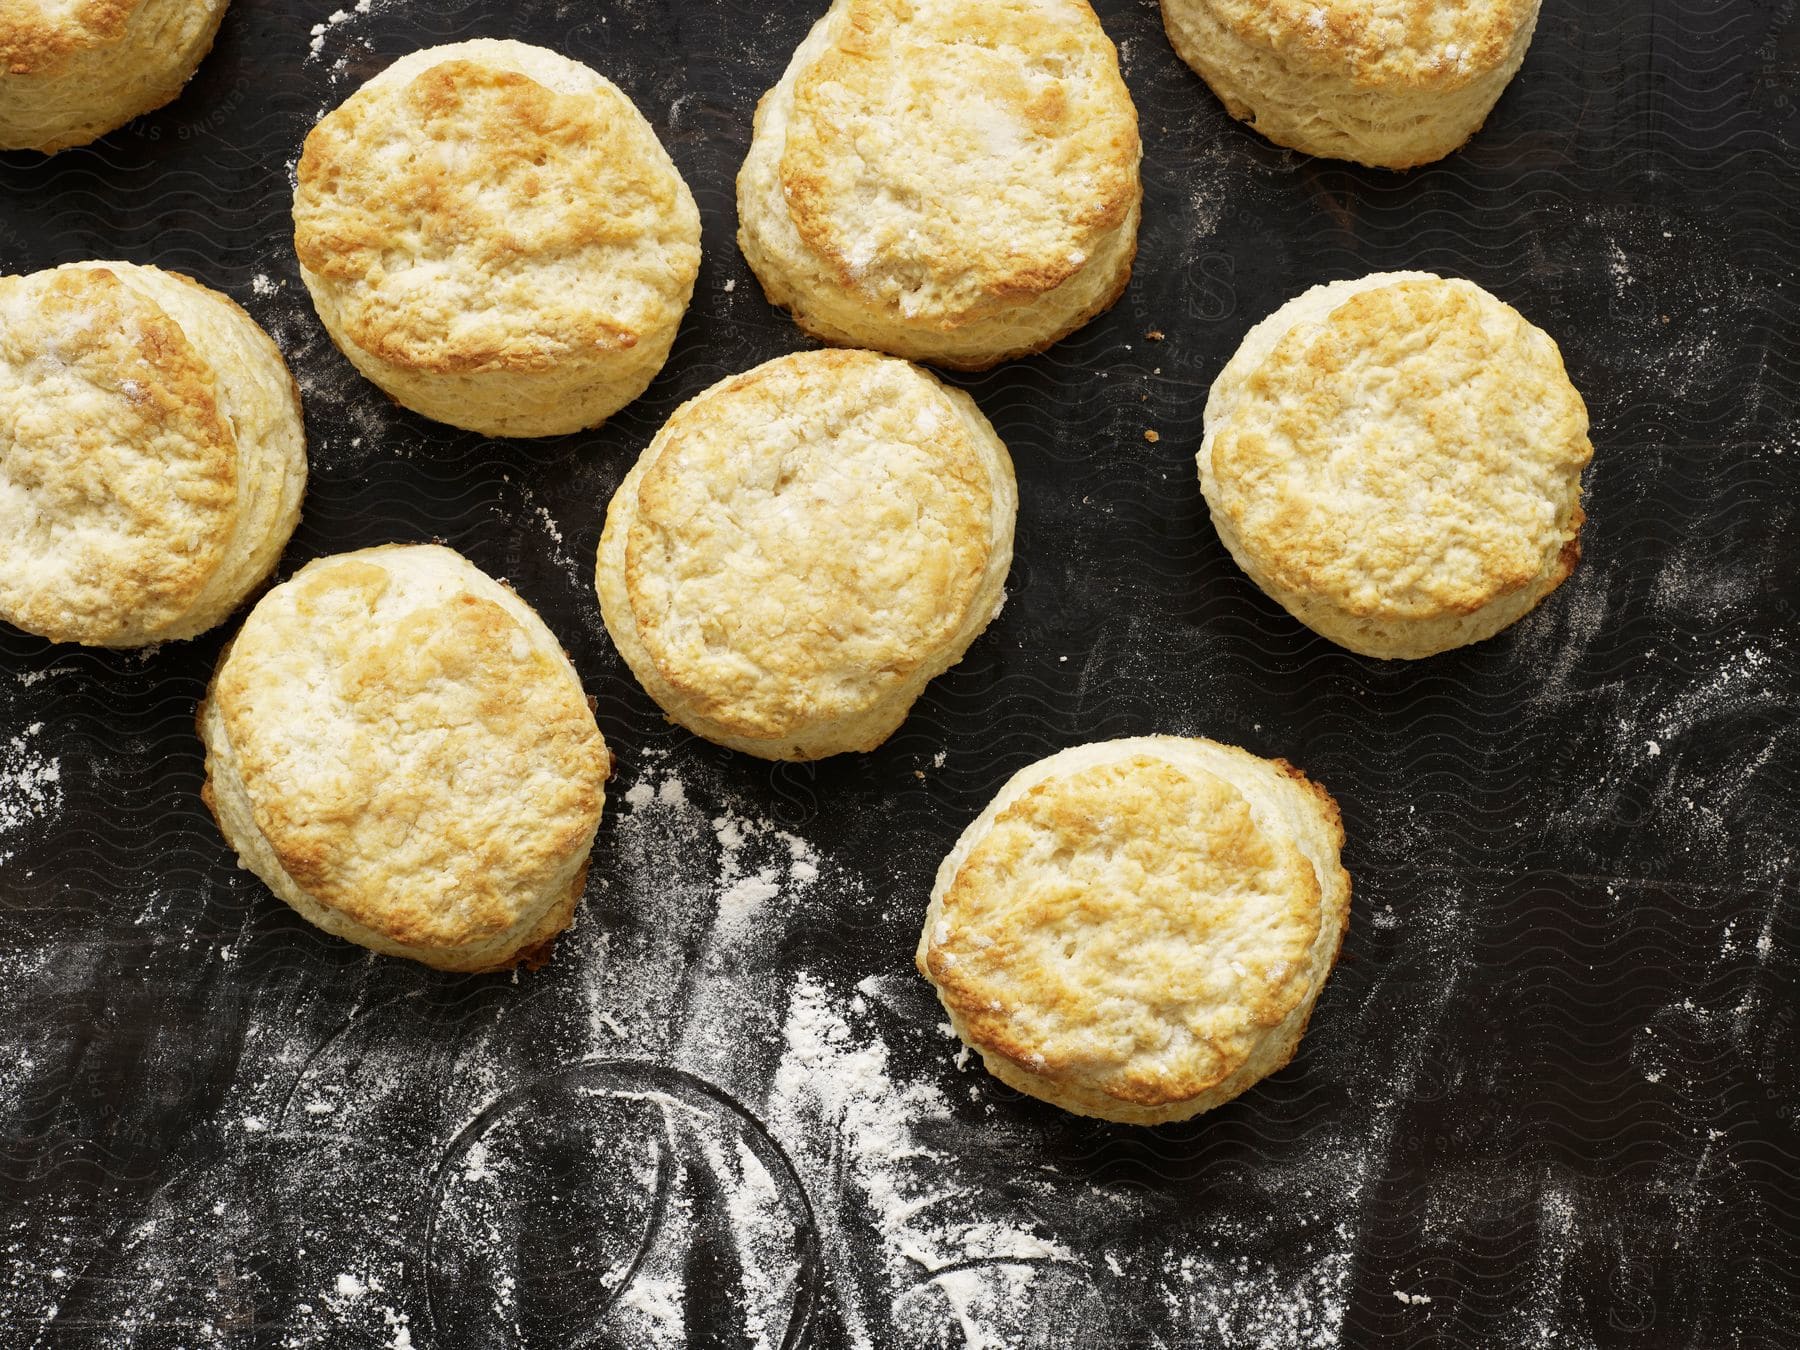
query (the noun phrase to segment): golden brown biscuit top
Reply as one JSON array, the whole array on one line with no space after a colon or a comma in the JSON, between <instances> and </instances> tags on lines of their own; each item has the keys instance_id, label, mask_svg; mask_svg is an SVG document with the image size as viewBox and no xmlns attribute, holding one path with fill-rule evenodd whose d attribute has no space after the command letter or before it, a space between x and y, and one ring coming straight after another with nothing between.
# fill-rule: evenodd
<instances>
[{"instance_id":1,"label":"golden brown biscuit top","mask_svg":"<svg viewBox=\"0 0 1800 1350\"><path fill-rule=\"evenodd\" d=\"M76 51L118 42L142 0L0 0L0 76L50 73L59 67Z\"/></svg>"},{"instance_id":2,"label":"golden brown biscuit top","mask_svg":"<svg viewBox=\"0 0 1800 1350\"><path fill-rule=\"evenodd\" d=\"M963 626L990 557L993 485L972 434L937 381L904 362L859 351L820 351L774 360L678 409L647 455L626 540L625 581L640 639L665 680L706 717L745 737L778 737L801 725L858 714L905 680Z\"/></svg>"},{"instance_id":3,"label":"golden brown biscuit top","mask_svg":"<svg viewBox=\"0 0 1800 1350\"><path fill-rule=\"evenodd\" d=\"M518 71L458 58L431 65L407 82L364 87L320 122L307 137L298 169L295 243L302 265L336 289L343 326L351 341L384 360L438 373L546 370L571 357L632 347L671 307L678 308L698 266L697 218L684 188L650 130L624 95L606 83L579 93L556 92Z\"/></svg>"},{"instance_id":4,"label":"golden brown biscuit top","mask_svg":"<svg viewBox=\"0 0 1800 1350\"><path fill-rule=\"evenodd\" d=\"M1004 808L966 856L946 892L926 947L927 970L970 1043L1047 1079L1070 1081L1136 1105L1156 1106L1185 1101L1226 1079L1244 1064L1263 1035L1280 1024L1309 992L1310 957L1321 923L1321 892L1313 868L1293 844L1263 831L1239 790L1212 773L1137 754L1041 781Z\"/></svg>"},{"instance_id":5,"label":"golden brown biscuit top","mask_svg":"<svg viewBox=\"0 0 1800 1350\"><path fill-rule=\"evenodd\" d=\"M55 640L100 642L128 632L153 632L188 608L220 563L236 514L237 442L220 409L212 369L171 316L104 267L85 266L0 278L0 617Z\"/></svg>"},{"instance_id":6,"label":"golden brown biscuit top","mask_svg":"<svg viewBox=\"0 0 1800 1350\"><path fill-rule=\"evenodd\" d=\"M1200 0L1232 33L1278 53L1283 63L1365 86L1384 84L1455 90L1504 64L1537 13L1540 0Z\"/></svg>"},{"instance_id":7,"label":"golden brown biscuit top","mask_svg":"<svg viewBox=\"0 0 1800 1350\"><path fill-rule=\"evenodd\" d=\"M1512 309L1468 282L1410 280L1356 294L1318 324L1301 323L1287 332L1244 383L1212 445L1218 508L1229 514L1242 545L1279 588L1327 600L1348 614L1410 618L1469 613L1539 580L1561 552L1578 509L1580 473L1592 456L1585 405L1568 380L1556 343Z\"/></svg>"},{"instance_id":8,"label":"golden brown biscuit top","mask_svg":"<svg viewBox=\"0 0 1800 1350\"><path fill-rule=\"evenodd\" d=\"M462 587L455 574L426 588L383 565L380 550L312 564L259 602L221 667L214 690L257 827L288 874L316 902L395 942L430 948L472 947L498 938L542 907L545 892L592 833L610 761L575 674L546 630L530 631L497 600ZM459 571L474 571L446 550L434 550Z\"/></svg>"},{"instance_id":9,"label":"golden brown biscuit top","mask_svg":"<svg viewBox=\"0 0 1800 1350\"><path fill-rule=\"evenodd\" d=\"M835 43L798 76L781 165L782 187L799 236L852 287L907 319L924 313L953 328L1055 288L1078 272L1105 236L1124 223L1139 196L1137 117L1117 68L1116 53L1085 0L849 0Z\"/></svg>"}]
</instances>

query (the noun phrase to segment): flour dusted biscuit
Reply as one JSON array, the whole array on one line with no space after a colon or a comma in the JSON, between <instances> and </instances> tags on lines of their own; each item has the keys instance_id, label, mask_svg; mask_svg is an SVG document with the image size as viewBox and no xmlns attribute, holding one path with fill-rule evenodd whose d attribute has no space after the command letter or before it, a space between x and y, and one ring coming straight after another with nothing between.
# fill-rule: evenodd
<instances>
[{"instance_id":1,"label":"flour dusted biscuit","mask_svg":"<svg viewBox=\"0 0 1800 1350\"><path fill-rule=\"evenodd\" d=\"M1337 807L1327 793L1289 765L1204 739L1152 736L1089 744L1060 752L1017 773L961 837L939 868L915 961L934 985L958 1035L980 1053L989 1072L1019 1090L1082 1115L1141 1125L1181 1120L1224 1103L1289 1062L1338 952L1348 918L1350 882L1338 859L1343 837Z\"/></svg>"},{"instance_id":2,"label":"flour dusted biscuit","mask_svg":"<svg viewBox=\"0 0 1800 1350\"><path fill-rule=\"evenodd\" d=\"M576 672L555 638L525 602L447 547L418 545L371 548L314 561L261 600L222 656L197 720L207 750L204 798L242 863L312 924L363 946L451 971L484 971L542 962L581 895L610 767L608 752Z\"/></svg>"},{"instance_id":3,"label":"flour dusted biscuit","mask_svg":"<svg viewBox=\"0 0 1800 1350\"><path fill-rule=\"evenodd\" d=\"M298 520L307 471L300 399L277 347L230 299L177 274L121 262L90 262L0 280L0 619L54 641L123 648L193 636L221 622L270 572Z\"/></svg>"},{"instance_id":4,"label":"flour dusted biscuit","mask_svg":"<svg viewBox=\"0 0 1800 1350\"><path fill-rule=\"evenodd\" d=\"M587 67L549 51L511 41L477 40L428 49L400 59L321 121L305 139L294 205L295 239L302 275L325 327L353 365L400 403L435 420L495 436L552 436L596 425L641 394L663 365L691 296L700 258L698 214L692 196L646 120L617 88Z\"/></svg>"},{"instance_id":5,"label":"flour dusted biscuit","mask_svg":"<svg viewBox=\"0 0 1800 1350\"><path fill-rule=\"evenodd\" d=\"M0 150L30 149L50 153L89 142L176 97L211 47L228 0L0 0Z\"/></svg>"},{"instance_id":6,"label":"flour dusted biscuit","mask_svg":"<svg viewBox=\"0 0 1800 1350\"><path fill-rule=\"evenodd\" d=\"M1393 169L1406 169L1441 158L1462 146L1481 126L1523 60L1537 21L1540 0L1161 0L1165 26L1175 50L1211 87L1231 113L1277 144L1307 153Z\"/></svg>"},{"instance_id":7,"label":"flour dusted biscuit","mask_svg":"<svg viewBox=\"0 0 1800 1350\"><path fill-rule=\"evenodd\" d=\"M802 329L826 341L962 369L979 369L1047 347L1111 305L1126 286L1135 252L1141 194L1136 113L1118 71L1116 53L1085 0L835 0L757 108L753 144L738 178L739 243L771 302L789 309Z\"/></svg>"},{"instance_id":8,"label":"flour dusted biscuit","mask_svg":"<svg viewBox=\"0 0 1800 1350\"><path fill-rule=\"evenodd\" d=\"M1379 657L1417 658L1490 637L1526 614L1567 577L1579 558L1581 474L1592 455L1585 404L1568 379L1555 341L1475 284L1413 272L1384 274L1313 288L1253 328L1211 388L1198 460L1201 486L1222 541L1249 576L1301 622L1352 651Z\"/></svg>"},{"instance_id":9,"label":"flour dusted biscuit","mask_svg":"<svg viewBox=\"0 0 1800 1350\"><path fill-rule=\"evenodd\" d=\"M806 759L875 748L894 731L928 681L958 661L999 609L1011 557L1017 494L1008 452L970 398L909 363L867 352L826 350L783 357L717 384L677 410L626 477L609 507L597 561L597 590L608 631L640 682L672 719L710 740L766 759Z\"/></svg>"}]
</instances>

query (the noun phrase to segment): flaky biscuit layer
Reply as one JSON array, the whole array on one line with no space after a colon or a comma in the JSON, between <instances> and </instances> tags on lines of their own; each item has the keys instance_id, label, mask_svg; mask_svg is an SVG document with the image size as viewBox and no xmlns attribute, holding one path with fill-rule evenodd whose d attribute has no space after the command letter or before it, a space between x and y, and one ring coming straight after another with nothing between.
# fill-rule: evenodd
<instances>
[{"instance_id":1,"label":"flaky biscuit layer","mask_svg":"<svg viewBox=\"0 0 1800 1350\"><path fill-rule=\"evenodd\" d=\"M311 923L364 946L448 970L490 970L539 959L573 915L602 809L610 759L578 677L559 644L527 604L446 547L423 545L374 548L315 561L263 598L222 657L198 720L207 748L207 801L243 863Z\"/></svg>"},{"instance_id":2,"label":"flaky biscuit layer","mask_svg":"<svg viewBox=\"0 0 1800 1350\"><path fill-rule=\"evenodd\" d=\"M1187 1118L1225 1102L1289 1061L1337 954L1348 917L1350 885L1339 862L1342 828L1331 797L1290 766L1208 740L1141 736L1065 750L1016 774L959 840L938 871L915 961L935 986L960 1038L980 1052L989 1071L1017 1089L1075 1112L1128 1123L1153 1124Z\"/></svg>"},{"instance_id":3,"label":"flaky biscuit layer","mask_svg":"<svg viewBox=\"0 0 1800 1350\"><path fill-rule=\"evenodd\" d=\"M302 275L327 330L354 365L400 403L436 420L497 436L543 436L595 426L643 392L666 359L691 295L699 264L699 218L691 194L645 119L619 89L588 68L544 49L510 41L478 40L413 52L372 80L312 129L299 164L293 219Z\"/></svg>"},{"instance_id":4,"label":"flaky biscuit layer","mask_svg":"<svg viewBox=\"0 0 1800 1350\"><path fill-rule=\"evenodd\" d=\"M1303 623L1351 650L1382 657L1417 658L1492 636L1524 615L1566 579L1579 557L1580 475L1592 456L1585 405L1568 378L1554 340L1472 282L1399 272L1314 288L1253 328L1211 388L1198 463L1202 488L1223 543L1253 580Z\"/></svg>"},{"instance_id":5,"label":"flaky biscuit layer","mask_svg":"<svg viewBox=\"0 0 1800 1350\"><path fill-rule=\"evenodd\" d=\"M1536 25L1540 0L1162 0L1165 27L1177 54L1207 82L1232 114L1276 143L1302 152L1394 169L1410 168L1444 157L1475 134L1522 63Z\"/></svg>"},{"instance_id":6,"label":"flaky biscuit layer","mask_svg":"<svg viewBox=\"0 0 1800 1350\"><path fill-rule=\"evenodd\" d=\"M954 368L977 369L1045 348L1112 304L1125 287L1135 252L1141 197L1137 116L1118 72L1116 53L1085 0L923 0L837 0L796 52L784 77L759 103L752 146L738 179L739 244L772 302L789 309L802 329L835 344L866 347Z\"/></svg>"},{"instance_id":7,"label":"flaky biscuit layer","mask_svg":"<svg viewBox=\"0 0 1800 1350\"><path fill-rule=\"evenodd\" d=\"M34 149L49 153L86 143L175 98L210 49L228 0L0 0L0 150Z\"/></svg>"},{"instance_id":8,"label":"flaky biscuit layer","mask_svg":"<svg viewBox=\"0 0 1800 1350\"><path fill-rule=\"evenodd\" d=\"M223 620L268 574L297 522L306 478L305 439L298 393L276 346L248 315L226 297L175 273L119 262L79 264L0 280L0 618L53 640L122 647L193 636Z\"/></svg>"},{"instance_id":9,"label":"flaky biscuit layer","mask_svg":"<svg viewBox=\"0 0 1800 1350\"><path fill-rule=\"evenodd\" d=\"M827 350L780 358L716 385L676 411L625 479L609 507L595 574L603 614L622 656L670 717L709 739L762 757L807 759L876 746L896 728L926 683L957 661L998 610L1011 555L1017 492L1007 451L971 399L908 363L867 352Z\"/></svg>"}]
</instances>

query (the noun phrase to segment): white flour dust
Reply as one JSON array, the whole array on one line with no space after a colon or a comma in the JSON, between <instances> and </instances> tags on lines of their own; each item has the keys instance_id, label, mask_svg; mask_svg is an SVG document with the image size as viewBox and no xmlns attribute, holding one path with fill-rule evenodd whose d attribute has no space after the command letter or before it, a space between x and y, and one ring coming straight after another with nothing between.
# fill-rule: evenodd
<instances>
[{"instance_id":1,"label":"white flour dust","mask_svg":"<svg viewBox=\"0 0 1800 1350\"><path fill-rule=\"evenodd\" d=\"M1623 249L1617 241L1609 241L1609 268L1613 278L1616 292L1623 293L1633 280L1629 261Z\"/></svg>"},{"instance_id":2,"label":"white flour dust","mask_svg":"<svg viewBox=\"0 0 1800 1350\"><path fill-rule=\"evenodd\" d=\"M356 0L352 7L335 9L322 21L313 25L310 31L310 41L307 59L309 63L322 57L328 41L338 29L358 16L369 14L375 8L375 0Z\"/></svg>"},{"instance_id":3,"label":"white flour dust","mask_svg":"<svg viewBox=\"0 0 1800 1350\"><path fill-rule=\"evenodd\" d=\"M1076 1162L1104 1136L1012 1100L938 1031L941 1015L922 983L864 935L910 908L808 837L669 753L643 750L614 783L590 896L546 969L503 980L461 981L381 958L281 963L282 941L345 950L268 905L281 939L234 955L249 983L209 979L239 1018L229 1078L210 1117L188 1132L120 1227L73 1234L51 1263L0 1294L0 1316L38 1325L64 1302L121 1329L120 1344L146 1344L177 1323L185 1345L226 1344L251 1315L282 1350L441 1344L451 1327L462 1344L570 1343L597 1332L621 1350L676 1350L713 1318L706 1342L779 1350L816 1292L819 1319L854 1347L957 1345L1003 1350L1028 1342L1085 1350L1137 1342L1141 1324L1226 1327L1243 1346L1323 1346L1341 1323L1368 1153L1336 1139L1299 1141L1238 1186L1231 1223L1182 1203L1182 1187L1108 1185ZM8 968L27 1007L67 969ZM579 1252L543 1247L543 1233L582 1233ZM1073 1129L1085 1145L1049 1149L1044 1136ZM23 1065L0 1065L0 1084L27 1075Z\"/></svg>"},{"instance_id":4,"label":"white flour dust","mask_svg":"<svg viewBox=\"0 0 1800 1350\"><path fill-rule=\"evenodd\" d=\"M1337 1346L1348 1306L1354 1263L1359 1246L1363 1191L1388 1126L1378 1119L1369 1140L1323 1132L1290 1158L1272 1157L1247 1180L1248 1193L1191 1238L1170 1261L1172 1272L1162 1291L1175 1327L1206 1327L1220 1337L1219 1344L1251 1350L1306 1350ZM1269 1250L1273 1231L1291 1236L1279 1246L1287 1255L1277 1261L1258 1254ZM1293 1260L1291 1235L1303 1234L1300 1261Z\"/></svg>"},{"instance_id":5,"label":"white flour dust","mask_svg":"<svg viewBox=\"0 0 1800 1350\"><path fill-rule=\"evenodd\" d=\"M569 550L562 530L555 517L526 484L514 478L511 473L503 472L500 479L520 495L524 510L523 521L535 523L541 534L550 558L569 580L585 587L591 580L592 558L588 560L589 575L584 578L581 567Z\"/></svg>"},{"instance_id":6,"label":"white flour dust","mask_svg":"<svg viewBox=\"0 0 1800 1350\"><path fill-rule=\"evenodd\" d=\"M309 464L316 474L363 463L378 450L385 456L407 456L409 441L390 432L400 412L343 357L326 335L304 286L259 273L250 280L248 297L237 297L276 342L302 394L308 441ZM453 483L445 488L447 495L460 489Z\"/></svg>"},{"instance_id":7,"label":"white flour dust","mask_svg":"<svg viewBox=\"0 0 1800 1350\"><path fill-rule=\"evenodd\" d=\"M45 755L37 746L43 730L42 722L31 724L12 737L0 737L0 863L8 860L16 850L18 843L31 831L44 825L63 804L62 768L58 761Z\"/></svg>"},{"instance_id":8,"label":"white flour dust","mask_svg":"<svg viewBox=\"0 0 1800 1350\"><path fill-rule=\"evenodd\" d=\"M948 1326L970 1347L1014 1346L1059 1303L1097 1297L1071 1243L1045 1230L1028 1206L981 1185L954 1149L927 1142L956 1127L940 1078L953 1071L947 1047L924 1079L899 1073L887 1038L893 1025L881 991L886 975L849 987L821 972L778 973L775 956L783 943L818 926L861 893L858 882L805 839L699 785L664 772L651 757L642 775L622 791L621 839L659 863L654 891L633 886L636 899L658 910L653 929L679 946L686 915L711 911L704 936L687 942L689 967L707 972L686 1006L687 1025L673 1058L755 1110L791 1159L812 1206L824 1267L840 1274L832 1289L836 1313L854 1346L891 1345L895 1327L907 1331L904 1343L933 1344ZM789 1199L762 1168L728 1168L715 1156L710 1173L740 1178L727 1197L732 1229L745 1255L741 1296L746 1309L774 1309L793 1273L773 1254ZM633 1036L633 1008L658 1008L659 982L651 980L610 999L611 1015ZM752 1344L779 1346L781 1329L767 1312L745 1320ZM644 1292L643 1318L674 1300L674 1291L653 1285ZM611 972L616 982L625 951L613 943Z\"/></svg>"},{"instance_id":9,"label":"white flour dust","mask_svg":"<svg viewBox=\"0 0 1800 1350\"><path fill-rule=\"evenodd\" d=\"M891 1265L901 1272L935 1269L969 1259L1071 1258L1070 1250L1028 1227L986 1220L931 1223L928 1212L944 1200L958 1161L920 1143L913 1132L921 1120L948 1116L948 1105L937 1087L925 1082L896 1085L889 1076L890 1050L878 1037L856 1035L840 1010L820 982L803 973L795 983L784 1027L786 1048L777 1071L772 1109L776 1120L795 1124L797 1134L827 1128L844 1151L848 1176L869 1204Z\"/></svg>"},{"instance_id":10,"label":"white flour dust","mask_svg":"<svg viewBox=\"0 0 1800 1350\"><path fill-rule=\"evenodd\" d=\"M1235 1244L1228 1237L1213 1237L1207 1250L1185 1253L1179 1260L1167 1299L1178 1325L1205 1326L1226 1332L1224 1343L1247 1350L1328 1350L1339 1345L1351 1268L1348 1225L1336 1225L1311 1249L1321 1254L1318 1263L1298 1276L1267 1267L1252 1257L1231 1252Z\"/></svg>"}]
</instances>

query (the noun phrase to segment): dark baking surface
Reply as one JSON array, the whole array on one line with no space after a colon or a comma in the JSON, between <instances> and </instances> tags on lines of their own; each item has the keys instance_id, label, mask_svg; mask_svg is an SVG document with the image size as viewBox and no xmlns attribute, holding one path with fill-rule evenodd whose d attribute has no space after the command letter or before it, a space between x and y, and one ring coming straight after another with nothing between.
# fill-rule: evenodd
<instances>
[{"instance_id":1,"label":"dark baking surface","mask_svg":"<svg viewBox=\"0 0 1800 1350\"><path fill-rule=\"evenodd\" d=\"M314 471L304 520L281 566L375 542L442 537L531 599L576 658L619 761L585 906L549 968L514 979L441 976L319 935L237 868L202 806L193 706L228 628L142 655L79 651L0 629L0 1343L11 1346L783 1345L1748 1347L1800 1345L1800 1026L1796 1026L1800 418L1800 7L1792 0L1549 0L1525 68L1471 148L1404 177L1284 154L1234 124L1170 52L1148 0L1100 3L1144 122L1146 204L1137 275L1119 307L1045 356L964 380L1013 450L1022 490L1017 555L1004 614L878 754L776 768L699 743L664 723L609 646L589 584L607 497L667 413L719 377L807 344L762 298L734 245L733 183L755 104L823 5L390 2L324 27L332 1L236 0L211 59L176 105L55 160L0 155L0 271L114 256L184 270L239 299L278 337L305 389ZM909 955L936 862L1010 773L1062 745L1151 730L1203 734L1295 760L1339 798L1356 889L1351 934L1295 1063L1246 1097L1191 1124L1147 1132L1067 1118L959 1067ZM706 221L701 282L672 360L647 396L600 431L548 442L487 442L401 413L347 369L306 307L288 239L288 168L310 123L398 54L478 34L534 39L596 66L637 100L688 178ZM1495 641L1412 665L1359 659L1303 632L1236 572L1207 523L1192 469L1206 387L1250 323L1313 282L1405 266L1473 277L1555 335L1595 420L1583 565L1540 611ZM782 892L732 929L724 883L761 870ZM816 850L819 879L805 885L782 830Z\"/></svg>"}]
</instances>

